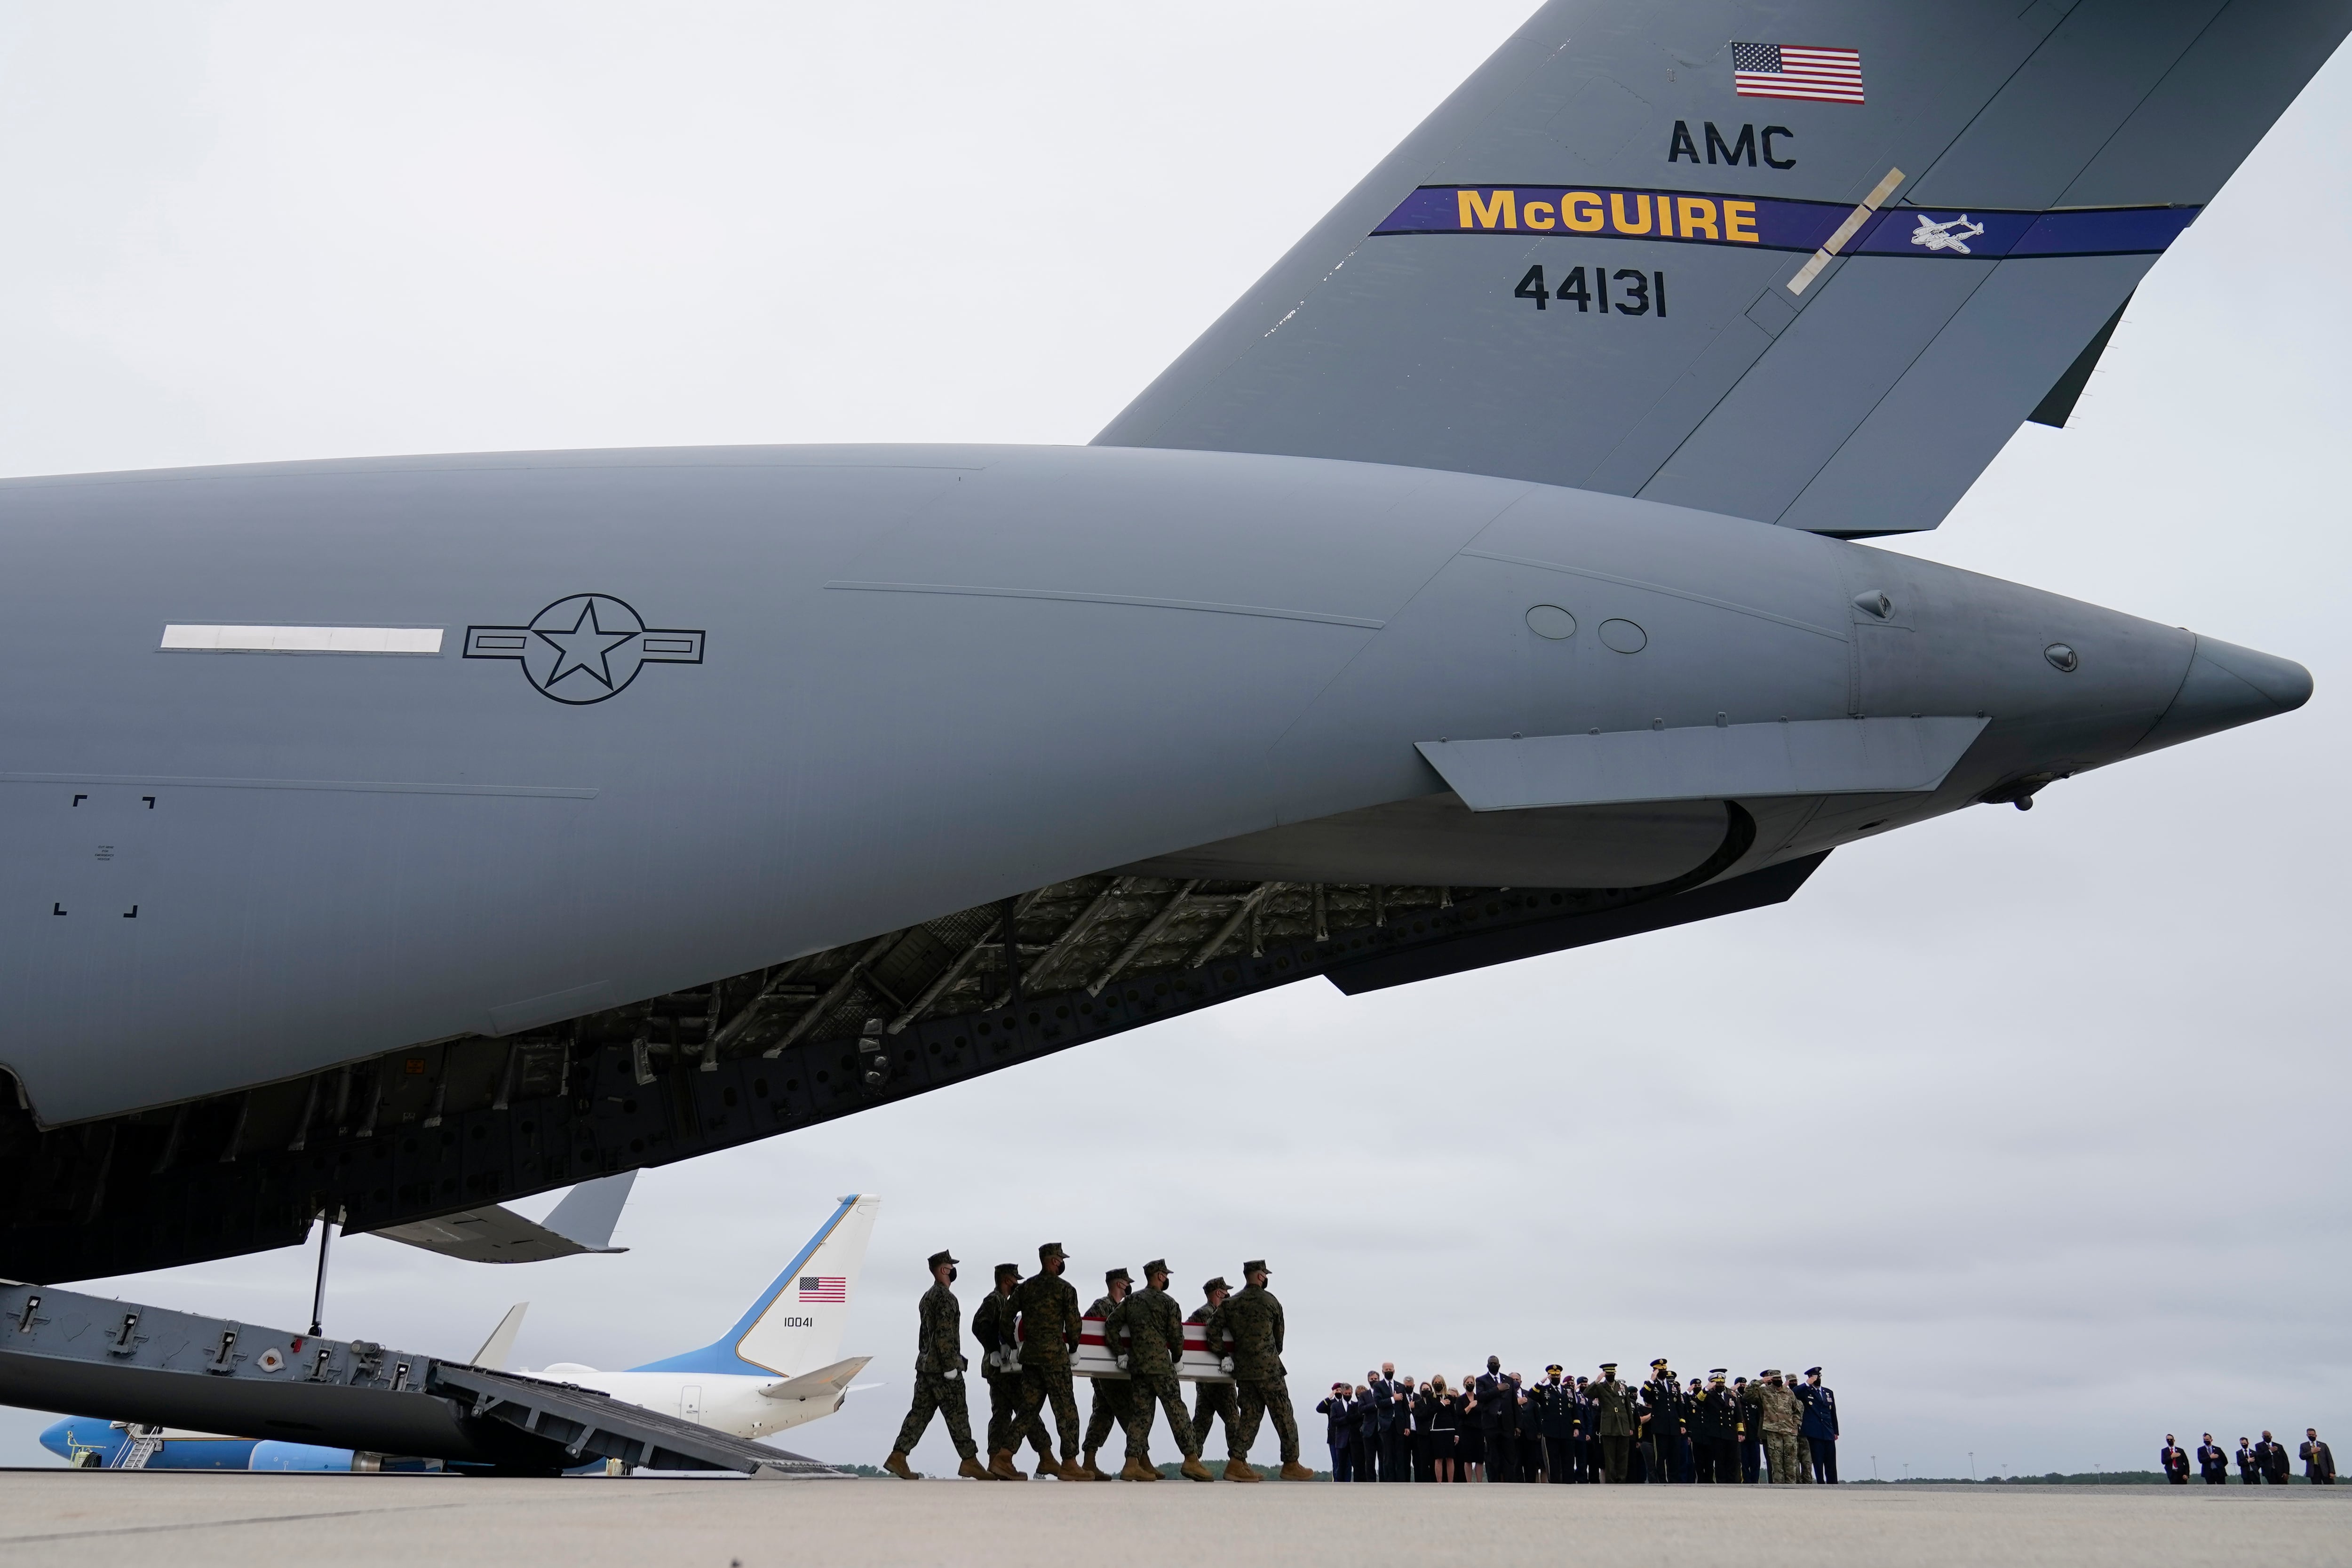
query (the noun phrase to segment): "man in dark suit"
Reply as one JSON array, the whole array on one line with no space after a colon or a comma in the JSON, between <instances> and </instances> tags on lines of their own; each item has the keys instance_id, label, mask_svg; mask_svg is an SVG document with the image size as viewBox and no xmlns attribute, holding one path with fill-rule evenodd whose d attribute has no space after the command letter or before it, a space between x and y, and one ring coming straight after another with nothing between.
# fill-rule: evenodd
<instances>
[{"instance_id":1,"label":"man in dark suit","mask_svg":"<svg viewBox=\"0 0 2352 1568\"><path fill-rule=\"evenodd\" d=\"M2230 1463L2228 1452L2215 1442L2210 1433L2204 1433L2196 1455L2200 1473L2207 1485L2225 1485Z\"/></svg>"},{"instance_id":2,"label":"man in dark suit","mask_svg":"<svg viewBox=\"0 0 2352 1568\"><path fill-rule=\"evenodd\" d=\"M2298 1450L2298 1457L2305 1461L2306 1479L2313 1485L2328 1485L2336 1483L2336 1471L2329 1447L2319 1439L2315 1428L2306 1428L2306 1438Z\"/></svg>"},{"instance_id":3,"label":"man in dark suit","mask_svg":"<svg viewBox=\"0 0 2352 1568\"><path fill-rule=\"evenodd\" d=\"M1378 1441L1378 1403L1370 1391L1369 1383L1356 1385L1354 1395L1356 1424L1354 1437L1354 1475L1359 1483L1380 1479L1377 1468Z\"/></svg>"},{"instance_id":4,"label":"man in dark suit","mask_svg":"<svg viewBox=\"0 0 2352 1568\"><path fill-rule=\"evenodd\" d=\"M1405 1437L1409 1428L1409 1410L1396 1378L1394 1363L1383 1363L1378 1373L1368 1376L1368 1384L1375 1403L1376 1418L1374 1438L1379 1479L1383 1482L1410 1480L1405 1467Z\"/></svg>"},{"instance_id":5,"label":"man in dark suit","mask_svg":"<svg viewBox=\"0 0 2352 1568\"><path fill-rule=\"evenodd\" d=\"M2269 1430L2264 1430L2255 1447L2257 1467L2265 1484L2287 1485L2291 1471L2291 1462L2284 1445L2274 1442Z\"/></svg>"},{"instance_id":6,"label":"man in dark suit","mask_svg":"<svg viewBox=\"0 0 2352 1568\"><path fill-rule=\"evenodd\" d=\"M2186 1485L2189 1478L2189 1463L2187 1452L2179 1447L2173 1435L2168 1434L2159 1454L2159 1466L2169 1485Z\"/></svg>"},{"instance_id":7,"label":"man in dark suit","mask_svg":"<svg viewBox=\"0 0 2352 1568\"><path fill-rule=\"evenodd\" d=\"M1329 1395L1314 1408L1327 1419L1327 1441L1331 1456L1332 1479L1336 1482L1350 1482L1354 1478L1352 1462L1356 1418L1350 1386L1342 1381L1332 1384Z\"/></svg>"},{"instance_id":8,"label":"man in dark suit","mask_svg":"<svg viewBox=\"0 0 2352 1568\"><path fill-rule=\"evenodd\" d=\"M1501 1370L1498 1356L1489 1355L1486 1371L1475 1379L1475 1389L1485 1456L1486 1478L1490 1482L1516 1480L1516 1390Z\"/></svg>"},{"instance_id":9,"label":"man in dark suit","mask_svg":"<svg viewBox=\"0 0 2352 1568\"><path fill-rule=\"evenodd\" d=\"M2242 1436L2236 1456L2236 1462L2241 1475L2242 1484L2251 1486L2259 1484L2261 1478L2261 1458L2246 1438Z\"/></svg>"}]
</instances>

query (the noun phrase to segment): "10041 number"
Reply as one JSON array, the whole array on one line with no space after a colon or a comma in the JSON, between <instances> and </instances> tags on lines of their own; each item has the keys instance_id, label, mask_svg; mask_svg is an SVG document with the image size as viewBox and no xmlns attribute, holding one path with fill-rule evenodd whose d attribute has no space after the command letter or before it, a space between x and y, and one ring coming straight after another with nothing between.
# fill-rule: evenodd
<instances>
[{"instance_id":1,"label":"10041 number","mask_svg":"<svg viewBox=\"0 0 2352 1568\"><path fill-rule=\"evenodd\" d=\"M1531 300L1538 311L1558 300L1565 310L1571 301L1577 310L1664 318L1667 313L1667 280L1663 271L1647 272L1629 268L1611 271L1601 267L1591 267L1589 282L1586 267L1574 267L1552 288L1548 288L1544 267L1532 265L1513 289L1513 297ZM1616 285L1612 301L1612 282Z\"/></svg>"}]
</instances>

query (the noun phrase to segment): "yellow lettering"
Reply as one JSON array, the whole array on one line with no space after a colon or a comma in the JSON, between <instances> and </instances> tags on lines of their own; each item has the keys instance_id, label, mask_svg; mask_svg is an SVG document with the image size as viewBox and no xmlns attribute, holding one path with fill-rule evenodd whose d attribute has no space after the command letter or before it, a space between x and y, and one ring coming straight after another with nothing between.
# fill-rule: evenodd
<instances>
[{"instance_id":1,"label":"yellow lettering","mask_svg":"<svg viewBox=\"0 0 2352 1568\"><path fill-rule=\"evenodd\" d=\"M1515 191L1495 190L1488 198L1482 200L1475 191L1461 189L1458 193L1459 226L1464 229L1472 228L1475 218L1477 226L1514 228L1517 226Z\"/></svg>"},{"instance_id":2,"label":"yellow lettering","mask_svg":"<svg viewBox=\"0 0 2352 1568\"><path fill-rule=\"evenodd\" d=\"M1561 218L1566 226L1572 230L1588 233L1598 232L1604 226L1600 197L1596 194L1588 192L1567 192L1560 202Z\"/></svg>"},{"instance_id":3,"label":"yellow lettering","mask_svg":"<svg viewBox=\"0 0 2352 1568\"><path fill-rule=\"evenodd\" d=\"M1641 236L1650 232L1652 226L1651 199L1645 193L1635 196L1638 225L1628 218L1624 206L1623 193L1612 193L1609 197L1611 225L1613 232Z\"/></svg>"},{"instance_id":4,"label":"yellow lettering","mask_svg":"<svg viewBox=\"0 0 2352 1568\"><path fill-rule=\"evenodd\" d=\"M1725 240L1752 243L1761 243L1754 226L1755 202L1727 200L1722 205Z\"/></svg>"},{"instance_id":5,"label":"yellow lettering","mask_svg":"<svg viewBox=\"0 0 2352 1568\"><path fill-rule=\"evenodd\" d=\"M1675 232L1672 221L1672 204L1666 196L1661 195L1656 201L1656 205L1659 231L1662 237L1674 237Z\"/></svg>"},{"instance_id":6,"label":"yellow lettering","mask_svg":"<svg viewBox=\"0 0 2352 1568\"><path fill-rule=\"evenodd\" d=\"M1555 227L1551 204L1541 202L1528 202L1521 210L1527 227L1546 230Z\"/></svg>"},{"instance_id":7,"label":"yellow lettering","mask_svg":"<svg viewBox=\"0 0 2352 1568\"><path fill-rule=\"evenodd\" d=\"M1706 198L1683 197L1678 200L1681 230L1684 237L1698 237L1702 232L1710 240L1718 239L1715 203Z\"/></svg>"}]
</instances>

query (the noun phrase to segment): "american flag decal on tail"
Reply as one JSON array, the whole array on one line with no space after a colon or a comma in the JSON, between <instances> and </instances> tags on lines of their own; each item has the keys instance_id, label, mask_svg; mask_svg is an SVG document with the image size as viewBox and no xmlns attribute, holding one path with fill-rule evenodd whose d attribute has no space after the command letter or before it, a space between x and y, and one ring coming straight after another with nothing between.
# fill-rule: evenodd
<instances>
[{"instance_id":1,"label":"american flag decal on tail","mask_svg":"<svg viewBox=\"0 0 2352 1568\"><path fill-rule=\"evenodd\" d=\"M846 1277L817 1276L802 1276L798 1281L798 1301L802 1305L845 1303Z\"/></svg>"},{"instance_id":2,"label":"american flag decal on tail","mask_svg":"<svg viewBox=\"0 0 2352 1568\"><path fill-rule=\"evenodd\" d=\"M1736 92L1743 96L1854 103L1864 103L1864 84L1857 49L1734 42L1732 48Z\"/></svg>"}]
</instances>

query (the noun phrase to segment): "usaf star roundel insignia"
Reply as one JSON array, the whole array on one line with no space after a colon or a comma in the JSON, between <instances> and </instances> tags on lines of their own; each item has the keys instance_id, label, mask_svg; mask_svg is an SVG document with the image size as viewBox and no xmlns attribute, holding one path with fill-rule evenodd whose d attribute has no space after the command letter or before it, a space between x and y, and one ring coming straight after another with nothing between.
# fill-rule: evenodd
<instances>
[{"instance_id":1,"label":"usaf star roundel insignia","mask_svg":"<svg viewBox=\"0 0 2352 1568\"><path fill-rule=\"evenodd\" d=\"M649 628L628 603L608 595L588 594L567 596L547 606L526 626L474 626L467 628L464 658L517 660L533 689L551 699L571 704L590 704L612 698L628 686L645 665L652 663L702 663L705 633L701 631Z\"/></svg>"}]
</instances>

